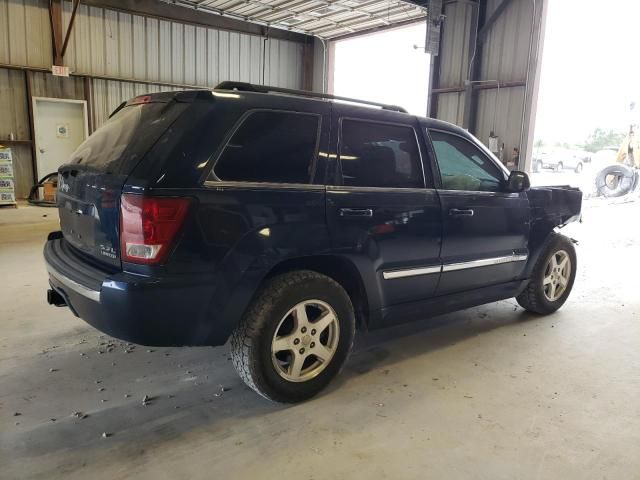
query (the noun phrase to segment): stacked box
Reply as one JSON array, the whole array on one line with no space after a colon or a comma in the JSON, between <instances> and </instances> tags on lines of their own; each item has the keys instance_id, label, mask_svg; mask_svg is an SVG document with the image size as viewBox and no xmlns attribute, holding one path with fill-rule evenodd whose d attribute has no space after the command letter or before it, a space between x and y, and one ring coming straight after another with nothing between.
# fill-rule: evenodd
<instances>
[{"instance_id":1,"label":"stacked box","mask_svg":"<svg viewBox=\"0 0 640 480\"><path fill-rule=\"evenodd\" d=\"M15 187L13 166L12 159L12 153L10 148L0 147L0 205L15 205L16 201L15 196Z\"/></svg>"}]
</instances>

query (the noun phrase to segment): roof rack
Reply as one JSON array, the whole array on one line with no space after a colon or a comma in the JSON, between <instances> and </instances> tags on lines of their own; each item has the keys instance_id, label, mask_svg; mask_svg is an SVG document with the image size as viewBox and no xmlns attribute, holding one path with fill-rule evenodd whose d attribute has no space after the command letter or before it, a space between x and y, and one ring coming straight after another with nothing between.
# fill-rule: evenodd
<instances>
[{"instance_id":1,"label":"roof rack","mask_svg":"<svg viewBox=\"0 0 640 480\"><path fill-rule=\"evenodd\" d=\"M293 89L269 86L259 85L244 82L224 81L215 86L215 90L231 90L261 93L279 93L297 96L326 99L337 100L362 104L376 106L383 109L405 113L408 113L403 107L376 102L345 97L322 93Z\"/></svg>"}]
</instances>

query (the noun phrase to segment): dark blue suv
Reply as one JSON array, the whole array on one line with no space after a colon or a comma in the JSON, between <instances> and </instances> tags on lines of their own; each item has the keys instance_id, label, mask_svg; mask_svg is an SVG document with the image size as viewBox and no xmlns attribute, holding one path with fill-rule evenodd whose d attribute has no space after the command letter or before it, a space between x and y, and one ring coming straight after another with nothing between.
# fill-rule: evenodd
<instances>
[{"instance_id":1,"label":"dark blue suv","mask_svg":"<svg viewBox=\"0 0 640 480\"><path fill-rule=\"evenodd\" d=\"M480 142L464 130L444 122L411 116L398 107L377 104L376 108L336 101L337 97L226 81L213 91L184 91L141 96L121 105L59 171L58 196L61 231L50 233L44 252L50 278L49 303L64 307L100 330L120 339L147 345L222 345L231 337L233 363L247 385L273 401L295 402L314 396L340 371L351 349L355 331L374 329L512 297L529 311L548 315L567 300L576 275L576 254L571 240L555 232L557 228L580 217L582 192L568 187L529 188L527 174L507 171Z\"/></svg>"}]
</instances>

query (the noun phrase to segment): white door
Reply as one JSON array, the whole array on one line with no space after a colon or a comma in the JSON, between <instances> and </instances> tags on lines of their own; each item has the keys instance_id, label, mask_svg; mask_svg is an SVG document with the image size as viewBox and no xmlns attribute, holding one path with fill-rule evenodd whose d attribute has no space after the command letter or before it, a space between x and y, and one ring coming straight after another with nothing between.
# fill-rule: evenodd
<instances>
[{"instance_id":1,"label":"white door","mask_svg":"<svg viewBox=\"0 0 640 480\"><path fill-rule=\"evenodd\" d=\"M88 135L86 108L86 102L81 100L71 100L33 97L33 106L37 160L37 175L39 179L50 173L56 172L61 165L67 162L70 156L81 143L85 140Z\"/></svg>"}]
</instances>

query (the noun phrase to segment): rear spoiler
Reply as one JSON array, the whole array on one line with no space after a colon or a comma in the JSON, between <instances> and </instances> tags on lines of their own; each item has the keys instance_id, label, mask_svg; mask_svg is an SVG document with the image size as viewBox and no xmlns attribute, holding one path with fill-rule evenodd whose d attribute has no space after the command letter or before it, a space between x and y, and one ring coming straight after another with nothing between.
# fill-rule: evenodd
<instances>
[{"instance_id":1,"label":"rear spoiler","mask_svg":"<svg viewBox=\"0 0 640 480\"><path fill-rule=\"evenodd\" d=\"M207 98L211 100L212 96L209 90L189 90L187 91L167 92L163 92L141 95L123 102L114 110L110 113L109 118L113 117L117 113L125 107L128 106L138 105L152 103L169 103L173 101L185 103L193 102L197 98Z\"/></svg>"}]
</instances>

